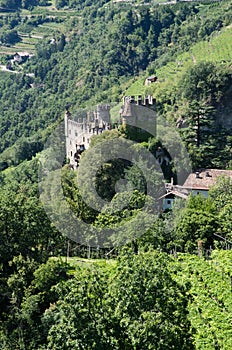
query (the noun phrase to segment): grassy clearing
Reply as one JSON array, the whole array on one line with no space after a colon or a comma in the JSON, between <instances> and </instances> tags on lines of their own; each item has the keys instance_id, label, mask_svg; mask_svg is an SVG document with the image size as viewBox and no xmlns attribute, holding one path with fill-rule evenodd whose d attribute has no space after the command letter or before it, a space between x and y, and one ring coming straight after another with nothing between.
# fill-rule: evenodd
<instances>
[{"instance_id":1,"label":"grassy clearing","mask_svg":"<svg viewBox=\"0 0 232 350\"><path fill-rule=\"evenodd\" d=\"M50 28L55 29L59 29L62 25L62 23L50 22L46 22L41 25L44 27L50 29Z\"/></svg>"},{"instance_id":2,"label":"grassy clearing","mask_svg":"<svg viewBox=\"0 0 232 350\"><path fill-rule=\"evenodd\" d=\"M38 38L26 37L22 37L22 42L26 44L33 45L37 44L38 43L40 39Z\"/></svg>"},{"instance_id":3,"label":"grassy clearing","mask_svg":"<svg viewBox=\"0 0 232 350\"><path fill-rule=\"evenodd\" d=\"M77 257L69 257L62 256L58 257L52 257L50 258L56 260L60 260L63 262L67 262L70 266L74 267L81 266L88 266L92 264L103 265L108 264L112 264L112 265L116 264L116 260L112 259L88 259Z\"/></svg>"},{"instance_id":4,"label":"grassy clearing","mask_svg":"<svg viewBox=\"0 0 232 350\"><path fill-rule=\"evenodd\" d=\"M26 50L32 51L30 50L34 51L35 50L34 45L34 44L27 43L23 42L21 42L14 46L16 48L14 49L19 49L25 51L23 50L28 51Z\"/></svg>"},{"instance_id":5,"label":"grassy clearing","mask_svg":"<svg viewBox=\"0 0 232 350\"><path fill-rule=\"evenodd\" d=\"M168 75L172 74L176 72L181 72L183 68L188 66L190 64L195 64L204 61L210 62L231 61L232 59L232 42L231 38L232 34L232 28L228 27L213 36L210 41L202 41L193 46L189 51L181 55L179 55L175 62L170 62L167 66L160 68L160 73L164 72L165 69Z\"/></svg>"},{"instance_id":6,"label":"grassy clearing","mask_svg":"<svg viewBox=\"0 0 232 350\"><path fill-rule=\"evenodd\" d=\"M78 12L75 10L58 10L54 7L47 7L49 6L39 7L39 6L35 8L30 12L29 13L31 15L41 16L43 15L53 17L67 17L74 16L78 15ZM28 15L28 13L24 13L22 12L24 15Z\"/></svg>"},{"instance_id":7,"label":"grassy clearing","mask_svg":"<svg viewBox=\"0 0 232 350\"><path fill-rule=\"evenodd\" d=\"M15 53L16 51L15 47L10 47L0 46L0 55L10 55Z\"/></svg>"},{"instance_id":8,"label":"grassy clearing","mask_svg":"<svg viewBox=\"0 0 232 350\"><path fill-rule=\"evenodd\" d=\"M64 23L60 23L51 22L47 23L44 23L39 25L33 29L31 33L32 35L36 35L40 36L42 35L51 36L52 32L64 32L65 30L65 25Z\"/></svg>"},{"instance_id":9,"label":"grassy clearing","mask_svg":"<svg viewBox=\"0 0 232 350\"><path fill-rule=\"evenodd\" d=\"M35 51L35 44L39 41L37 40L32 38L32 42L30 39L31 38L23 37L21 42L17 43L17 44L10 47L0 46L0 55L12 55L16 53L17 51L21 52L25 51L30 53L34 53Z\"/></svg>"},{"instance_id":10,"label":"grassy clearing","mask_svg":"<svg viewBox=\"0 0 232 350\"><path fill-rule=\"evenodd\" d=\"M37 30L32 32L34 33L41 34L47 35L45 34L51 33L51 30L48 30L48 28L43 26L44 25L40 25L35 29Z\"/></svg>"},{"instance_id":11,"label":"grassy clearing","mask_svg":"<svg viewBox=\"0 0 232 350\"><path fill-rule=\"evenodd\" d=\"M59 31L60 32L65 32L65 25L64 23L60 23L50 22L48 23L43 23L43 24L38 26L39 30L42 28L43 28L42 30L48 34L52 31L55 32Z\"/></svg>"},{"instance_id":12,"label":"grassy clearing","mask_svg":"<svg viewBox=\"0 0 232 350\"><path fill-rule=\"evenodd\" d=\"M144 76L143 78L140 78L133 83L132 84L125 92L125 95L129 96L136 95L141 95L145 94L145 92L146 86L144 84L145 80Z\"/></svg>"}]
</instances>

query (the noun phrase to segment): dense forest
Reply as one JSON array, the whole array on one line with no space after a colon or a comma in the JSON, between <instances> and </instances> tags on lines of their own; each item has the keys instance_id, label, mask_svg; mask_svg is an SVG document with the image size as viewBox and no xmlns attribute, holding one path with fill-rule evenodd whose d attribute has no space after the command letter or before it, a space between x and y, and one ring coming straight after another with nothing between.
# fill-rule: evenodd
<instances>
[{"instance_id":1,"label":"dense forest","mask_svg":"<svg viewBox=\"0 0 232 350\"><path fill-rule=\"evenodd\" d=\"M232 234L232 187L230 178L220 177L210 190L207 199L199 195L176 200L172 210L155 212L153 200L148 194L146 180L157 187L159 176L153 164L146 179L138 166L122 158L109 160L100 164L94 182L97 194L108 204L99 211L93 197L87 204L82 195L89 184L85 177L95 161L89 161L84 173L70 168L67 160L59 155L65 141L55 141L49 149L45 147L62 124L65 109L69 109L73 115L93 109L98 103L109 103L112 108L112 117L117 126L123 95L152 95L156 102L156 115L172 127L166 137L172 147L176 147L176 132L182 141L194 171L203 168L232 169L232 105L231 101L232 81L231 31L232 3L228 0L217 2L205 1L170 4L136 1L131 3L100 0L52 0L0 0L0 192L0 348L4 350L21 349L27 350L158 349L230 350L232 345L231 329L232 287L231 256ZM165 181L177 180L177 170L169 152L159 137L145 132L138 141L138 130L122 126L92 138L89 153L104 142L121 141L128 153L148 151L155 157L159 146L163 148L171 162L161 167ZM74 237L75 227L65 213L63 202L54 203L55 213L52 223L41 198L51 201L60 186L66 204L74 216L86 224L85 238L83 242ZM62 166L60 183L51 175L43 188L41 174L56 168ZM59 216L64 216L67 235L62 234L56 223ZM147 76L156 76L156 82L145 86ZM114 186L125 183L131 184L117 192ZM23 59L15 58L16 52L25 54ZM41 171L41 163L44 159L48 164ZM88 150L81 157L88 162ZM77 178L83 185L83 189L78 185Z\"/></svg>"}]
</instances>

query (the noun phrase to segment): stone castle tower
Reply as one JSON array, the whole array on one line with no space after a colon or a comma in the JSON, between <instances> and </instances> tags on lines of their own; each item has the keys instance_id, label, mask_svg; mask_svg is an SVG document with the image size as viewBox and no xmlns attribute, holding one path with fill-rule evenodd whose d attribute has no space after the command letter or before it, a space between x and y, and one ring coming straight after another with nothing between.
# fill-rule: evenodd
<instances>
[{"instance_id":1,"label":"stone castle tower","mask_svg":"<svg viewBox=\"0 0 232 350\"><path fill-rule=\"evenodd\" d=\"M145 131L149 132L153 135L156 135L156 101L151 95L143 97L140 95L136 96L125 96L123 100L123 105L120 112L120 116L122 125L126 127L127 125L136 127L138 129L143 133Z\"/></svg>"}]
</instances>

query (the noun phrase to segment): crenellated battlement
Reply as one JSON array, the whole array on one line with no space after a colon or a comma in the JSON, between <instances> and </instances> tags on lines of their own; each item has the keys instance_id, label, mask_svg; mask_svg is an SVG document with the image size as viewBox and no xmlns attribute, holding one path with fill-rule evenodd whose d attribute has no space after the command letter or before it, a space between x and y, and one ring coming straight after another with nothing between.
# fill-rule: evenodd
<instances>
[{"instance_id":1,"label":"crenellated battlement","mask_svg":"<svg viewBox=\"0 0 232 350\"><path fill-rule=\"evenodd\" d=\"M156 103L156 100L152 97L154 96L149 95L145 96L140 95L134 96L136 95L133 95L129 96L124 96L123 100L123 104L130 103L147 107L155 107Z\"/></svg>"}]
</instances>

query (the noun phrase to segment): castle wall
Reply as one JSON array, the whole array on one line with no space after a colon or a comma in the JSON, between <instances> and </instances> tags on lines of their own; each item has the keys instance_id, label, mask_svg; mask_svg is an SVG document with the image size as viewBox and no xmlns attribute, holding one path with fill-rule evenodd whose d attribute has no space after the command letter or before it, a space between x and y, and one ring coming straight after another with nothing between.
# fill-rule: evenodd
<instances>
[{"instance_id":1,"label":"castle wall","mask_svg":"<svg viewBox=\"0 0 232 350\"><path fill-rule=\"evenodd\" d=\"M90 142L92 136L100 134L105 130L111 129L110 105L98 105L96 111L88 113L87 118L81 120L75 121L71 119L71 113L68 111L65 112L65 127L66 149L66 158L70 160L70 164L75 167L77 164L74 159L74 156L78 150L83 149L88 149Z\"/></svg>"},{"instance_id":2,"label":"castle wall","mask_svg":"<svg viewBox=\"0 0 232 350\"><path fill-rule=\"evenodd\" d=\"M127 125L134 126L141 129L141 133L144 130L149 131L153 134L156 134L156 103L155 99L151 96L142 97L141 95L137 96L125 96L123 100L124 103L120 113L122 124L126 127ZM147 107L146 109L143 107Z\"/></svg>"},{"instance_id":3,"label":"castle wall","mask_svg":"<svg viewBox=\"0 0 232 350\"><path fill-rule=\"evenodd\" d=\"M99 121L104 121L105 123L109 123L111 122L110 117L110 105L106 105L108 104L104 105L97 105L96 116Z\"/></svg>"}]
</instances>

